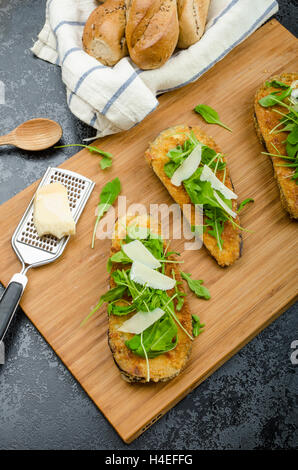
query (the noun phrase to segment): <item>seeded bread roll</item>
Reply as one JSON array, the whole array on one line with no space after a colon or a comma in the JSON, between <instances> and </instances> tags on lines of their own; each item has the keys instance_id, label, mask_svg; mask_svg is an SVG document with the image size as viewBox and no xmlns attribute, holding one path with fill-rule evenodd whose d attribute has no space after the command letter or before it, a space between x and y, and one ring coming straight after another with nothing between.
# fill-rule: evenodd
<instances>
[{"instance_id":1,"label":"seeded bread roll","mask_svg":"<svg viewBox=\"0 0 298 470\"><path fill-rule=\"evenodd\" d=\"M179 29L179 34L178 47L184 49L195 43L200 39L204 32L208 11L210 3L210 0L178 0L177 3L178 7Z\"/></svg>"},{"instance_id":2,"label":"seeded bread roll","mask_svg":"<svg viewBox=\"0 0 298 470\"><path fill-rule=\"evenodd\" d=\"M94 57L104 65L111 66L115 65L120 59L127 55L127 51L125 35L126 15L126 0L107 0L93 11L86 22L83 35L83 46L85 51L90 55Z\"/></svg>"},{"instance_id":3,"label":"seeded bread roll","mask_svg":"<svg viewBox=\"0 0 298 470\"><path fill-rule=\"evenodd\" d=\"M178 40L179 28L177 10L177 0L131 0L128 2L126 34L127 45L131 59L142 69L156 69L163 65L170 57L174 51Z\"/></svg>"}]
</instances>

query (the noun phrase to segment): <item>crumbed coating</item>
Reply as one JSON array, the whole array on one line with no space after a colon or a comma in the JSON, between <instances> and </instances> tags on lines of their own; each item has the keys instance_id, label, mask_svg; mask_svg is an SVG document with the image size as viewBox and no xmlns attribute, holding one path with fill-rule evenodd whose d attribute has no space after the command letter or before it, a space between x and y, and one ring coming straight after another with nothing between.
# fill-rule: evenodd
<instances>
[{"instance_id":1,"label":"crumbed coating","mask_svg":"<svg viewBox=\"0 0 298 470\"><path fill-rule=\"evenodd\" d=\"M268 153L276 153L275 146L282 155L286 155L286 146L284 142L288 136L288 132L281 132L277 134L270 134L270 132L280 121L281 115L274 111L287 112L286 108L277 105L273 107L265 108L258 103L260 99L274 91L281 91L272 87L267 87L264 82L256 93L254 102L255 118L255 125L258 136L267 149ZM281 201L284 208L292 218L298 219L298 185L290 178L293 173L293 168L276 166L287 162L285 160L277 157L270 157L272 162L275 176L280 191ZM281 81L288 85L298 79L298 73L285 73L278 76L271 77L268 81L277 80Z\"/></svg>"},{"instance_id":2,"label":"crumbed coating","mask_svg":"<svg viewBox=\"0 0 298 470\"><path fill-rule=\"evenodd\" d=\"M190 198L183 185L177 187L172 184L170 178L164 173L164 165L170 160L167 155L168 151L178 145L182 145L188 137L190 130L192 130L200 142L208 146L217 152L221 152L219 148L212 138L207 136L199 127L191 127L184 125L179 125L162 131L159 135L151 144L145 154L146 159L153 170L167 189L175 201L180 207L183 212L183 204L191 204L191 216L189 221L189 214L184 212L185 217L187 218L191 225L195 225L195 210ZM241 255L241 237L238 229L235 229L230 221L224 223L224 229L222 233L223 245L222 251L219 249L216 239L206 231L203 236L203 241L204 245L220 266L224 267L233 264ZM233 185L229 173L228 168L226 168L226 175L225 184L228 188L233 190ZM216 176L221 180L223 179L224 171L217 171ZM232 202L232 208L235 212L237 208L237 203L234 199ZM237 215L235 222L240 225L239 217Z\"/></svg>"}]
</instances>

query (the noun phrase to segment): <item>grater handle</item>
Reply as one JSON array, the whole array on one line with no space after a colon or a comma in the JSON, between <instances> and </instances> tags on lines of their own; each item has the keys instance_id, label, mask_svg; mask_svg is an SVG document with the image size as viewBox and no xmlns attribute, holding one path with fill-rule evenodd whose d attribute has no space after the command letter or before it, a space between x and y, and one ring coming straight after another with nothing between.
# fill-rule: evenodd
<instances>
[{"instance_id":1,"label":"grater handle","mask_svg":"<svg viewBox=\"0 0 298 470\"><path fill-rule=\"evenodd\" d=\"M15 274L10 281L0 300L0 342L3 340L12 319L17 308L22 295L26 286L28 279L24 274Z\"/></svg>"}]
</instances>

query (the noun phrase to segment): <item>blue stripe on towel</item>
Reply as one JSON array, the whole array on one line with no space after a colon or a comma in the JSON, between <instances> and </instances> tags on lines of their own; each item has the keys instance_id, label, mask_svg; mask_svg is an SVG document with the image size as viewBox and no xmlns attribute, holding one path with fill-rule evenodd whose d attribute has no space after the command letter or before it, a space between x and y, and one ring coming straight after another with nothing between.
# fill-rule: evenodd
<instances>
[{"instance_id":1,"label":"blue stripe on towel","mask_svg":"<svg viewBox=\"0 0 298 470\"><path fill-rule=\"evenodd\" d=\"M93 71L105 68L107 67L103 65L97 65L88 70L81 76L76 85L74 91L74 93L76 93L83 82Z\"/></svg>"},{"instance_id":2,"label":"blue stripe on towel","mask_svg":"<svg viewBox=\"0 0 298 470\"><path fill-rule=\"evenodd\" d=\"M208 29L217 23L217 21L225 15L232 7L233 6L241 0L232 0L221 12L213 21L211 25L210 25Z\"/></svg>"},{"instance_id":3,"label":"blue stripe on towel","mask_svg":"<svg viewBox=\"0 0 298 470\"><path fill-rule=\"evenodd\" d=\"M276 5L276 1L274 1L266 10L253 24L244 34L228 48L222 53L212 62L206 66L206 67L196 74L191 78L183 83L171 88L162 90L158 90L157 93L158 94L174 90L184 86L192 82L198 78L225 56L229 52L250 34L256 28L260 21L262 21L270 12Z\"/></svg>"},{"instance_id":4,"label":"blue stripe on towel","mask_svg":"<svg viewBox=\"0 0 298 470\"><path fill-rule=\"evenodd\" d=\"M95 112L90 122L90 126L93 126L96 121L97 117L97 115Z\"/></svg>"},{"instance_id":5,"label":"blue stripe on towel","mask_svg":"<svg viewBox=\"0 0 298 470\"><path fill-rule=\"evenodd\" d=\"M73 21L61 21L53 30L53 31L56 35L57 30L62 26L64 25L79 26L84 26L85 24L85 22Z\"/></svg>"},{"instance_id":6,"label":"blue stripe on towel","mask_svg":"<svg viewBox=\"0 0 298 470\"><path fill-rule=\"evenodd\" d=\"M158 107L159 103L157 103L142 119L142 120L144 119L150 114ZM132 127L128 128L131 129L135 127L139 124L140 124L141 121L138 121L140 122L136 122Z\"/></svg>"},{"instance_id":7,"label":"blue stripe on towel","mask_svg":"<svg viewBox=\"0 0 298 470\"><path fill-rule=\"evenodd\" d=\"M64 62L68 56L72 53L76 51L80 51L82 50L78 47L74 47L70 49L69 49L65 54L62 61L61 65L65 64L64 63Z\"/></svg>"},{"instance_id":8,"label":"blue stripe on towel","mask_svg":"<svg viewBox=\"0 0 298 470\"><path fill-rule=\"evenodd\" d=\"M94 71L100 69L106 68L106 66L102 65L97 65L90 69L85 72L79 79L74 89L70 94L68 104L70 105L73 95L76 94L79 88L85 79Z\"/></svg>"},{"instance_id":9,"label":"blue stripe on towel","mask_svg":"<svg viewBox=\"0 0 298 470\"><path fill-rule=\"evenodd\" d=\"M104 108L101 113L101 114L105 115L110 107L112 106L115 101L128 87L134 80L138 75L138 74L135 70L133 73L113 95L106 104Z\"/></svg>"},{"instance_id":10,"label":"blue stripe on towel","mask_svg":"<svg viewBox=\"0 0 298 470\"><path fill-rule=\"evenodd\" d=\"M153 112L157 107L158 107L159 103L158 101L157 104L145 115L143 119Z\"/></svg>"},{"instance_id":11,"label":"blue stripe on towel","mask_svg":"<svg viewBox=\"0 0 298 470\"><path fill-rule=\"evenodd\" d=\"M49 0L48 5L47 6L49 11L49 8L51 4L53 1L54 0Z\"/></svg>"}]
</instances>

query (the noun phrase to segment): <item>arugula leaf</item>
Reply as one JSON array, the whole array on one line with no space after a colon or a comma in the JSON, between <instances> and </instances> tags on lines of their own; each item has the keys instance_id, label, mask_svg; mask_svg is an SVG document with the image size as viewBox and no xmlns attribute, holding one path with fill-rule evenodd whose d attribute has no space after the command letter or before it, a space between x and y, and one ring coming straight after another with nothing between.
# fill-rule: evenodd
<instances>
[{"instance_id":1,"label":"arugula leaf","mask_svg":"<svg viewBox=\"0 0 298 470\"><path fill-rule=\"evenodd\" d=\"M295 145L298 144L298 125L296 124L295 126L295 123L290 133L287 138L287 142L291 144L291 145Z\"/></svg>"},{"instance_id":2,"label":"arugula leaf","mask_svg":"<svg viewBox=\"0 0 298 470\"><path fill-rule=\"evenodd\" d=\"M198 316L196 315L192 315L192 322L193 332L193 336L196 337L204 331L205 324L201 324Z\"/></svg>"},{"instance_id":3,"label":"arugula leaf","mask_svg":"<svg viewBox=\"0 0 298 470\"><path fill-rule=\"evenodd\" d=\"M155 258L159 260L163 259L163 243L161 239L157 238L151 238L150 234L148 239L144 241L143 242L144 246L148 249Z\"/></svg>"},{"instance_id":4,"label":"arugula leaf","mask_svg":"<svg viewBox=\"0 0 298 470\"><path fill-rule=\"evenodd\" d=\"M291 132L295 127L295 123L293 122L289 122L286 126L278 131L275 131L275 133L284 132ZM280 123L279 126L281 125Z\"/></svg>"},{"instance_id":5,"label":"arugula leaf","mask_svg":"<svg viewBox=\"0 0 298 470\"><path fill-rule=\"evenodd\" d=\"M224 228L224 224L228 219L227 215L214 197L214 191L209 181L201 181L200 176L202 171L202 167L199 168L189 179L184 181L184 186L191 199L192 203L204 205L204 213L206 217L206 225L212 228L207 232L216 239L219 249L222 250L223 242L221 235ZM231 208L233 203L219 194L225 203Z\"/></svg>"},{"instance_id":6,"label":"arugula leaf","mask_svg":"<svg viewBox=\"0 0 298 470\"><path fill-rule=\"evenodd\" d=\"M208 165L210 168L215 169L215 167L217 171L221 171L222 170L226 167L226 163L222 160L222 155L217 153L216 151L207 146L203 146L202 149L201 161L201 165Z\"/></svg>"},{"instance_id":7,"label":"arugula leaf","mask_svg":"<svg viewBox=\"0 0 298 470\"><path fill-rule=\"evenodd\" d=\"M121 250L112 255L109 259L107 265L107 269L109 273L110 271L113 263L120 263L127 264L131 263L131 259Z\"/></svg>"},{"instance_id":8,"label":"arugula leaf","mask_svg":"<svg viewBox=\"0 0 298 470\"><path fill-rule=\"evenodd\" d=\"M121 299L128 287L124 286L116 286L108 291L100 297L100 299L98 303L92 311L88 314L86 318L82 321L81 326L87 322L90 318L105 302L109 302Z\"/></svg>"},{"instance_id":9,"label":"arugula leaf","mask_svg":"<svg viewBox=\"0 0 298 470\"><path fill-rule=\"evenodd\" d=\"M291 95L292 89L291 87L288 88L281 93L279 92L273 92L265 96L259 100L259 104L263 107L269 107L282 103L284 99Z\"/></svg>"},{"instance_id":10,"label":"arugula leaf","mask_svg":"<svg viewBox=\"0 0 298 470\"><path fill-rule=\"evenodd\" d=\"M121 299L127 289L126 286L117 286L113 288L112 288L100 297L103 301L104 302L109 302Z\"/></svg>"},{"instance_id":11,"label":"arugula leaf","mask_svg":"<svg viewBox=\"0 0 298 470\"><path fill-rule=\"evenodd\" d=\"M278 157L287 161L286 163L282 164L277 164L277 166L293 168L294 171L291 176L291 180L298 184L298 115L297 111L294 106L287 105L286 103L280 103L286 108L290 111L286 114L276 109L272 109L282 116L279 123L272 130L271 128L270 134L284 132L289 132L289 133L285 142L286 146L286 151L287 155L281 155L277 148L273 145L276 151L276 154L265 152L263 153L272 157ZM281 124L285 127L280 128ZM288 162L289 159L292 162Z\"/></svg>"},{"instance_id":12,"label":"arugula leaf","mask_svg":"<svg viewBox=\"0 0 298 470\"><path fill-rule=\"evenodd\" d=\"M82 147L87 149L92 153L97 153L101 155L103 157L99 164L102 170L106 169L112 165L112 159L113 155L111 153L107 152L104 151L94 146L87 145L81 144L70 144L68 145L56 146L53 148L57 148L78 147Z\"/></svg>"},{"instance_id":13,"label":"arugula leaf","mask_svg":"<svg viewBox=\"0 0 298 470\"><path fill-rule=\"evenodd\" d=\"M197 105L194 109L194 111L201 115L206 122L212 124L216 124L226 129L231 132L232 132L232 130L220 121L218 113L212 108L208 105L200 104L201 105Z\"/></svg>"},{"instance_id":14,"label":"arugula leaf","mask_svg":"<svg viewBox=\"0 0 298 470\"><path fill-rule=\"evenodd\" d=\"M134 305L133 304L129 305L117 305L114 303L110 303L108 306L108 312L109 316L111 314L118 316L123 316L128 314L136 310Z\"/></svg>"},{"instance_id":15,"label":"arugula leaf","mask_svg":"<svg viewBox=\"0 0 298 470\"><path fill-rule=\"evenodd\" d=\"M273 81L266 81L266 83L265 84L267 88L270 87L272 87L286 89L290 88L290 86L280 81L276 80L271 80Z\"/></svg>"},{"instance_id":16,"label":"arugula leaf","mask_svg":"<svg viewBox=\"0 0 298 470\"><path fill-rule=\"evenodd\" d=\"M131 339L125 342L126 346L133 352L141 357L145 357L144 350L146 351L148 358L152 358L169 351L175 348L178 342L177 327L170 315L166 314L160 319L144 331L142 337L144 349L141 344L141 334L137 334Z\"/></svg>"},{"instance_id":17,"label":"arugula leaf","mask_svg":"<svg viewBox=\"0 0 298 470\"><path fill-rule=\"evenodd\" d=\"M108 168L112 166L112 159L110 157L106 156L104 156L101 160L99 164L102 170L106 170L104 169Z\"/></svg>"},{"instance_id":18,"label":"arugula leaf","mask_svg":"<svg viewBox=\"0 0 298 470\"><path fill-rule=\"evenodd\" d=\"M223 245L222 233L224 229L224 224L228 219L228 218L224 212L215 208L209 207L205 209L206 221L206 225L212 229L207 229L209 234L215 238L217 242L217 244L221 252Z\"/></svg>"},{"instance_id":19,"label":"arugula leaf","mask_svg":"<svg viewBox=\"0 0 298 470\"><path fill-rule=\"evenodd\" d=\"M203 145L200 165L190 178L182 182L193 204L200 204L204 205L204 214L208 211L209 217L208 224L211 228L209 234L215 237L219 248L222 249L223 242L221 238L221 234L223 230L223 224L228 218L225 212L214 196L214 190L208 181L203 182L200 179L204 164L215 170L214 172L225 170L226 164L223 159L223 156L207 146ZM164 169L168 177L172 177L173 173L180 165L191 151L199 142L192 130L183 145L178 145L176 148L169 150L168 155L171 160L165 164ZM229 207L232 207L231 201L221 197Z\"/></svg>"},{"instance_id":20,"label":"arugula leaf","mask_svg":"<svg viewBox=\"0 0 298 470\"><path fill-rule=\"evenodd\" d=\"M164 260L169 254L165 257L163 253L163 241L158 237L153 234L147 229L147 238L145 239L141 238L140 240L143 244L152 254L156 259L160 260ZM131 259L124 253L122 249L110 257L107 264L107 269L110 273L113 263L120 263L127 264L131 263ZM128 243L133 240L128 235L125 241Z\"/></svg>"},{"instance_id":21,"label":"arugula leaf","mask_svg":"<svg viewBox=\"0 0 298 470\"><path fill-rule=\"evenodd\" d=\"M123 270L117 269L111 275L116 284L121 285L125 284L126 283L128 272L129 274L130 269L124 270L125 269L121 269Z\"/></svg>"},{"instance_id":22,"label":"arugula leaf","mask_svg":"<svg viewBox=\"0 0 298 470\"><path fill-rule=\"evenodd\" d=\"M222 207L214 197L214 190L211 185L210 181L201 181L200 177L204 167L199 167L193 175L188 179L184 181L184 186L191 199L191 201L195 204L209 205L213 207L216 207L222 211L223 211ZM220 194L219 194L225 203L231 208L231 200L225 198Z\"/></svg>"},{"instance_id":23,"label":"arugula leaf","mask_svg":"<svg viewBox=\"0 0 298 470\"><path fill-rule=\"evenodd\" d=\"M298 144L293 145L288 142L287 141L286 149L288 156L292 158L296 158L295 157L298 151Z\"/></svg>"},{"instance_id":24,"label":"arugula leaf","mask_svg":"<svg viewBox=\"0 0 298 470\"><path fill-rule=\"evenodd\" d=\"M178 285L181 285L182 283L177 281L175 287L175 292L177 295L177 296L176 310L180 312L184 304L184 298L186 295L185 293L179 290ZM173 268L172 271L172 276L175 281L176 279L175 275L175 271Z\"/></svg>"},{"instance_id":25,"label":"arugula leaf","mask_svg":"<svg viewBox=\"0 0 298 470\"><path fill-rule=\"evenodd\" d=\"M113 180L105 185L102 190L99 198L100 202L98 205L98 213L95 224L92 239L91 247L94 248L95 237L98 224L103 215L107 212L111 205L114 203L121 191L121 184L118 177Z\"/></svg>"},{"instance_id":26,"label":"arugula leaf","mask_svg":"<svg viewBox=\"0 0 298 470\"><path fill-rule=\"evenodd\" d=\"M246 204L251 203L255 202L254 201L254 199L250 198L246 198L248 199L243 200L239 205L237 212L238 213L244 208Z\"/></svg>"},{"instance_id":27,"label":"arugula leaf","mask_svg":"<svg viewBox=\"0 0 298 470\"><path fill-rule=\"evenodd\" d=\"M211 297L209 290L204 286L202 285L204 281L202 280L195 280L191 278L191 274L189 273L185 273L181 271L181 275L183 279L187 281L189 288L195 293L197 297L202 298L209 300Z\"/></svg>"}]
</instances>

